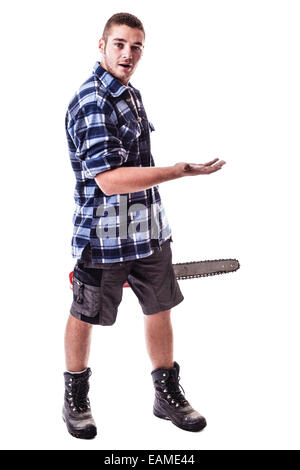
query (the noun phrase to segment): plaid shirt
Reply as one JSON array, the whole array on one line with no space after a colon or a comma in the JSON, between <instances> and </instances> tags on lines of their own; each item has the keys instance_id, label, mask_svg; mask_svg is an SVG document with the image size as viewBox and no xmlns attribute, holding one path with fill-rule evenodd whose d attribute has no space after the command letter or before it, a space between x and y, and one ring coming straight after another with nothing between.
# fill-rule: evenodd
<instances>
[{"instance_id":1,"label":"plaid shirt","mask_svg":"<svg viewBox=\"0 0 300 470\"><path fill-rule=\"evenodd\" d=\"M69 153L76 179L75 194L75 210L73 218L72 257L79 259L86 245L90 243L93 263L104 263L121 262L146 257L152 254L154 246L158 246L171 237L171 232L161 200L157 186L141 191L121 195L117 194L107 196L99 187L94 178L102 172L120 167L147 167L155 165L150 148L150 133L154 128L147 118L142 102L140 92L129 83L128 86L123 85L96 62L92 76L85 81L75 94L68 106L65 122ZM100 224L104 230L113 230L113 235L105 236L103 231L99 233ZM126 198L127 208L124 216L124 203ZM124 226L127 233L124 238ZM132 207L133 203L140 205ZM134 229L130 233L130 226ZM121 218L123 224L121 229Z\"/></svg>"}]
</instances>

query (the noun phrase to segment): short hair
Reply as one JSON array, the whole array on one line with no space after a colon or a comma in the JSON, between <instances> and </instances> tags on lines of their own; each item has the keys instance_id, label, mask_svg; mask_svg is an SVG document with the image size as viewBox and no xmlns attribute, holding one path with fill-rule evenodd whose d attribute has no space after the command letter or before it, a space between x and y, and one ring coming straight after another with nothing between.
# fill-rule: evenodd
<instances>
[{"instance_id":1,"label":"short hair","mask_svg":"<svg viewBox=\"0 0 300 470\"><path fill-rule=\"evenodd\" d=\"M132 28L136 28L142 31L145 38L145 33L143 25L141 21L135 16L129 13L127 13L121 12L123 13L118 13L109 18L104 28L102 36L106 43L107 41L109 31L113 25L124 25L128 26Z\"/></svg>"}]
</instances>

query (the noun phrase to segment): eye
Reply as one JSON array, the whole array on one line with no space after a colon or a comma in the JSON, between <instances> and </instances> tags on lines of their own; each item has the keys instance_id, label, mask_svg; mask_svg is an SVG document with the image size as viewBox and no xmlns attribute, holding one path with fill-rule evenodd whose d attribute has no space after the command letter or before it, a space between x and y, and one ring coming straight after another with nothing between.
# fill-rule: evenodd
<instances>
[{"instance_id":1,"label":"eye","mask_svg":"<svg viewBox=\"0 0 300 470\"><path fill-rule=\"evenodd\" d=\"M123 44L121 43L115 43L115 46L120 47L118 46L123 46Z\"/></svg>"}]
</instances>

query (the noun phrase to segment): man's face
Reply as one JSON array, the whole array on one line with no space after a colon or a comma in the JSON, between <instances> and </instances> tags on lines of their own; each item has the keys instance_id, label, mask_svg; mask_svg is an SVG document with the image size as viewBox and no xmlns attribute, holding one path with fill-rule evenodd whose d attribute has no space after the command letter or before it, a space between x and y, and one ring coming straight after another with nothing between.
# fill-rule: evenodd
<instances>
[{"instance_id":1,"label":"man's face","mask_svg":"<svg viewBox=\"0 0 300 470\"><path fill-rule=\"evenodd\" d=\"M143 32L136 28L132 28L125 25L113 25L109 31L109 34L106 43L103 38L100 39L99 44L99 48L102 55L101 66L122 83L127 86L136 68L138 63L142 56L144 44L144 36Z\"/></svg>"}]
</instances>

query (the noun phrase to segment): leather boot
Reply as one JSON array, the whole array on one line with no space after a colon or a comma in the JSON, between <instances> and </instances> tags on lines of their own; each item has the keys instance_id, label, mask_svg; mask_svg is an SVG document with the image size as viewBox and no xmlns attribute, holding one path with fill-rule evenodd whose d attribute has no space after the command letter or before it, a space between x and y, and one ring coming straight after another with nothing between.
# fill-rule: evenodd
<instances>
[{"instance_id":1,"label":"leather boot","mask_svg":"<svg viewBox=\"0 0 300 470\"><path fill-rule=\"evenodd\" d=\"M180 367L175 361L172 369L155 369L152 373L152 377L155 389L155 398L153 410L154 415L163 419L171 420L173 424L184 430L191 431L201 431L206 425L206 419L194 410L180 390L180 386L183 392L184 391L179 383L180 378L179 373Z\"/></svg>"},{"instance_id":2,"label":"leather boot","mask_svg":"<svg viewBox=\"0 0 300 470\"><path fill-rule=\"evenodd\" d=\"M68 431L73 437L84 439L91 439L95 437L97 433L97 429L91 413L90 404L88 397L89 385L89 378L91 374L90 368L88 368L81 373L74 373L66 372L64 373L65 385L65 391L63 411L63 419L67 426Z\"/></svg>"}]
</instances>

